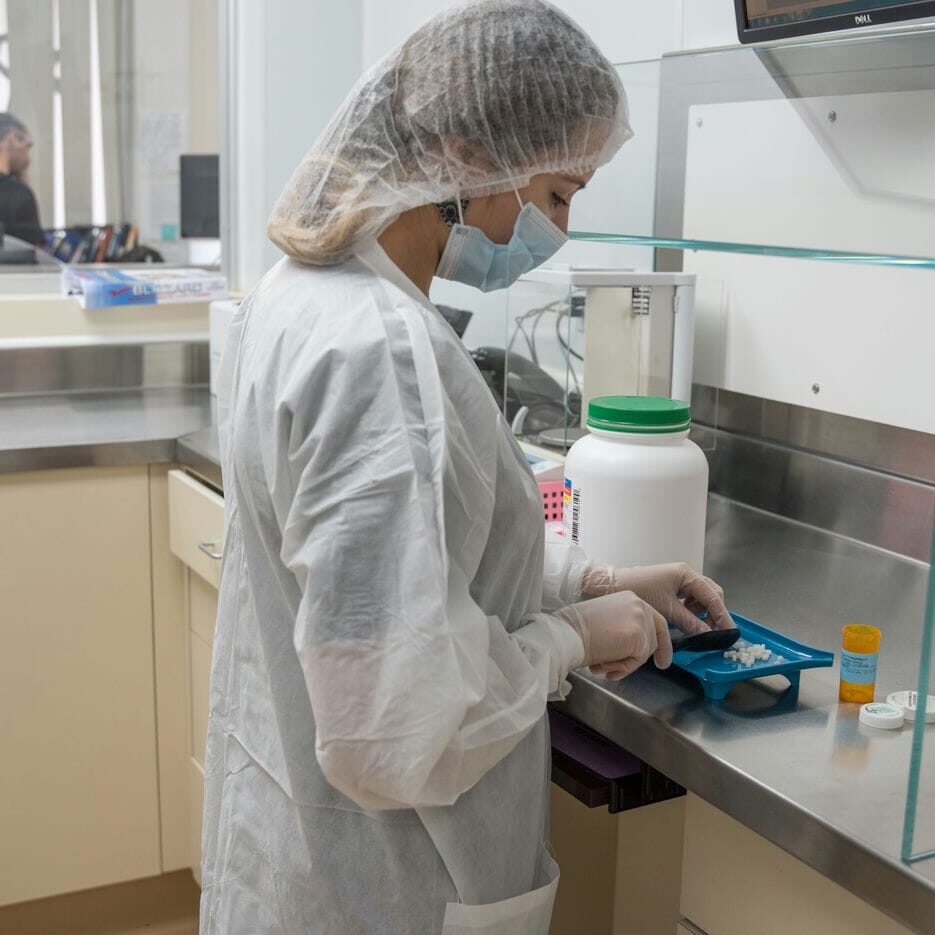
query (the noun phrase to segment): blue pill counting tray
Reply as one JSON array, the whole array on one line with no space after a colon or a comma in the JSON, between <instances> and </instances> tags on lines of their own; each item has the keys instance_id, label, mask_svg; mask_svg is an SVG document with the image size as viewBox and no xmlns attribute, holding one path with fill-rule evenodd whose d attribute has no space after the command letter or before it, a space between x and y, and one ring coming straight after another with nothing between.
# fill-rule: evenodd
<instances>
[{"instance_id":1,"label":"blue pill counting tray","mask_svg":"<svg viewBox=\"0 0 935 935\"><path fill-rule=\"evenodd\" d=\"M785 676L793 688L798 688L802 669L828 667L834 664L834 653L823 651L795 641L760 624L737 614L730 613L740 631L740 641L731 649L736 650L744 644L753 645L762 644L770 653L770 658L756 661L751 665L725 658L723 650L701 653L675 652L672 664L700 679L706 697L713 700L723 700L734 684L741 681L775 675Z\"/></svg>"}]
</instances>

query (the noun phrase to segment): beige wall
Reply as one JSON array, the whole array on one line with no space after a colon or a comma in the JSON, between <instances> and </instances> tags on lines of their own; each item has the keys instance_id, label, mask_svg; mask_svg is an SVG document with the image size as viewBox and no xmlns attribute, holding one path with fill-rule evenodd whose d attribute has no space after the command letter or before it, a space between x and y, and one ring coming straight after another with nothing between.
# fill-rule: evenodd
<instances>
[{"instance_id":1,"label":"beige wall","mask_svg":"<svg viewBox=\"0 0 935 935\"><path fill-rule=\"evenodd\" d=\"M189 14L189 35L190 69L189 103L190 119L189 144L192 152L215 153L219 151L219 43L218 0L191 0Z\"/></svg>"},{"instance_id":2,"label":"beige wall","mask_svg":"<svg viewBox=\"0 0 935 935\"><path fill-rule=\"evenodd\" d=\"M187 261L187 248L184 242L162 242L161 231L163 223L179 223L178 210L179 185L178 154L195 152L210 153L219 151L218 56L218 0L163 0L159 4L137 0L134 5L134 48L135 142L133 160L134 219L143 241L161 251L167 262ZM172 140L178 120L181 138Z\"/></svg>"}]
</instances>

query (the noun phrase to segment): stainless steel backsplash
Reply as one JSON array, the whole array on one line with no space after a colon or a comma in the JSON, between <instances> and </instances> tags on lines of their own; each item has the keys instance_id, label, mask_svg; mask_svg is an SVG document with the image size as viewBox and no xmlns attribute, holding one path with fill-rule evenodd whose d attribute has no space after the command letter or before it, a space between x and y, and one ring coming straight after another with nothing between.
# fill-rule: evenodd
<instances>
[{"instance_id":1,"label":"stainless steel backsplash","mask_svg":"<svg viewBox=\"0 0 935 935\"><path fill-rule=\"evenodd\" d=\"M208 385L209 376L208 338L186 337L175 340L147 342L129 340L119 343L48 345L0 347L0 397L39 394L149 388L155 387Z\"/></svg>"},{"instance_id":2,"label":"stainless steel backsplash","mask_svg":"<svg viewBox=\"0 0 935 935\"><path fill-rule=\"evenodd\" d=\"M708 451L712 492L746 504L928 563L930 559L935 518L935 436L696 385L693 392L693 413L696 424L695 436Z\"/></svg>"},{"instance_id":3,"label":"stainless steel backsplash","mask_svg":"<svg viewBox=\"0 0 935 935\"><path fill-rule=\"evenodd\" d=\"M694 435L707 451L711 474L711 490L715 494L924 562L930 562L935 506L935 436L696 385L693 392ZM155 343L129 341L89 345L0 347L0 396L124 390L171 386L207 386L209 377L208 340L189 336Z\"/></svg>"}]
</instances>

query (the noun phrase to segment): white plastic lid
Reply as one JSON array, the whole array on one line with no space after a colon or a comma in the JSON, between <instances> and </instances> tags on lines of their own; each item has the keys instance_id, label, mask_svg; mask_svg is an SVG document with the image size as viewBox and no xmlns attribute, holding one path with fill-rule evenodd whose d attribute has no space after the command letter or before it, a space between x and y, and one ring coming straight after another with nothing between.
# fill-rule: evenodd
<instances>
[{"instance_id":1,"label":"white plastic lid","mask_svg":"<svg viewBox=\"0 0 935 935\"><path fill-rule=\"evenodd\" d=\"M899 729L903 724L905 715L902 708L893 704L872 702L865 704L860 708L859 721L868 726L883 729Z\"/></svg>"},{"instance_id":2,"label":"white plastic lid","mask_svg":"<svg viewBox=\"0 0 935 935\"><path fill-rule=\"evenodd\" d=\"M914 691L896 691L887 696L887 703L902 708L906 719L911 721L915 720L918 707L918 693ZM935 721L935 696L928 695L926 704L925 721L930 723Z\"/></svg>"}]
</instances>

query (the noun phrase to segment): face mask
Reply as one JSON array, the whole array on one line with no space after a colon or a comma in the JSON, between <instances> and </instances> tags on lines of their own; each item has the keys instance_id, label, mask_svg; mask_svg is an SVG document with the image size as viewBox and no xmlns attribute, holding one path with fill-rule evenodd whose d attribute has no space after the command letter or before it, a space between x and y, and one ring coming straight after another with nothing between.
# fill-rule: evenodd
<instances>
[{"instance_id":1,"label":"face mask","mask_svg":"<svg viewBox=\"0 0 935 935\"><path fill-rule=\"evenodd\" d=\"M569 238L535 205L528 203L521 207L509 244L494 244L479 228L458 223L452 227L435 276L473 286L485 292L506 288L513 284L519 277L550 259Z\"/></svg>"}]
</instances>

